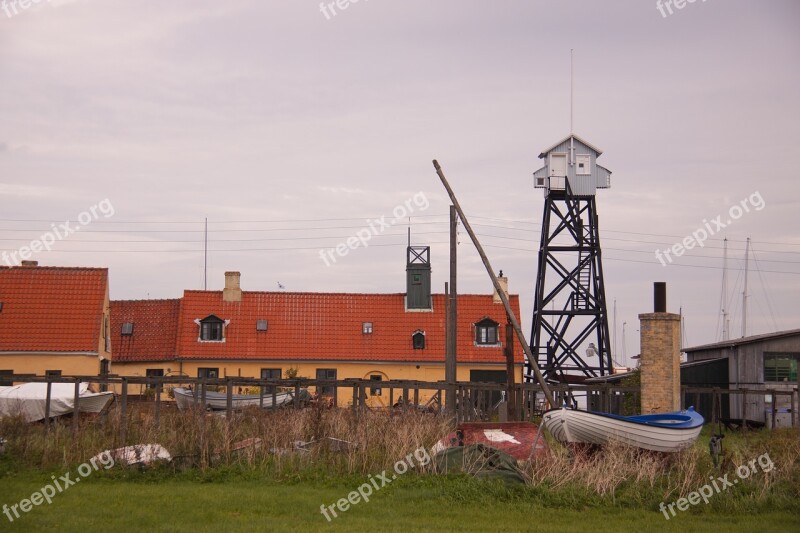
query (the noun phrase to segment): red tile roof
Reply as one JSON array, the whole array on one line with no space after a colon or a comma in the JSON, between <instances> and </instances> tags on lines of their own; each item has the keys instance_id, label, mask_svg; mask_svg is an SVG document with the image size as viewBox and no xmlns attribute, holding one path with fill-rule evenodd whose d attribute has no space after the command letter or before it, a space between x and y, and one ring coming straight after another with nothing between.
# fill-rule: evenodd
<instances>
[{"instance_id":1,"label":"red tile roof","mask_svg":"<svg viewBox=\"0 0 800 533\"><path fill-rule=\"evenodd\" d=\"M88 352L97 353L99 347L104 306L108 285L108 270L104 268L21 267L0 267L0 300L2 307L0 314L0 352Z\"/></svg>"},{"instance_id":2,"label":"red tile roof","mask_svg":"<svg viewBox=\"0 0 800 533\"><path fill-rule=\"evenodd\" d=\"M445 329L444 295L433 295L433 312L409 312L405 310L405 294L242 292L242 302L223 302L222 291L185 291L181 307L177 346L178 357L189 359L250 359L427 362L443 362L445 349ZM473 325L488 316L501 325L498 333L504 344L505 311L501 303L493 303L492 295L458 295L458 362L505 363L502 346L476 346ZM225 328L225 342L198 342L199 327L194 321L212 315L231 322ZM426 332L426 349L413 350L411 336L417 329ZM268 332L256 331L256 322L261 319L268 320ZM373 322L373 334L362 334L362 322ZM519 296L511 295L512 310L519 316ZM515 348L515 361L523 362L523 351L518 344Z\"/></svg>"},{"instance_id":3,"label":"red tile roof","mask_svg":"<svg viewBox=\"0 0 800 533\"><path fill-rule=\"evenodd\" d=\"M174 359L181 299L170 300L127 300L111 302L111 333L113 362L169 360ZM122 327L123 323L133 323L133 335L122 335Z\"/></svg>"}]
</instances>

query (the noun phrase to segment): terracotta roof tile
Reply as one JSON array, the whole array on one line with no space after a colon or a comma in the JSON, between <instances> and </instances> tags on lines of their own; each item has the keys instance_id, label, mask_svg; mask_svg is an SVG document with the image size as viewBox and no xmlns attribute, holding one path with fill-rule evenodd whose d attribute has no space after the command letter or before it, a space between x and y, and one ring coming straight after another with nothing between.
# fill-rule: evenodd
<instances>
[{"instance_id":1,"label":"terracotta roof tile","mask_svg":"<svg viewBox=\"0 0 800 533\"><path fill-rule=\"evenodd\" d=\"M100 339L104 304L108 286L108 271L104 268L22 267L0 267L0 301L3 305L0 315L0 352L98 352Z\"/></svg>"},{"instance_id":2,"label":"terracotta roof tile","mask_svg":"<svg viewBox=\"0 0 800 533\"><path fill-rule=\"evenodd\" d=\"M176 351L176 342L181 299L169 300L124 300L111 302L111 332L113 361L118 362L167 360L174 359ZM122 326L126 323L133 323L133 331L131 335L122 335Z\"/></svg>"},{"instance_id":3,"label":"terracotta roof tile","mask_svg":"<svg viewBox=\"0 0 800 533\"><path fill-rule=\"evenodd\" d=\"M408 362L443 362L445 349L445 326L444 295L433 295L433 312L406 312L404 294L300 293L272 292L243 292L241 302L223 302L222 291L185 291L181 306L177 351L179 357L189 359L364 360ZM505 363L502 346L476 346L473 325L487 316L501 324L498 334L504 343L505 312L501 303L494 304L491 295L458 295L458 361L463 362ZM199 328L195 321L213 315L231 323L225 328L225 342L198 342ZM426 332L426 349L414 350L411 336L417 329ZM256 322L261 319L268 320L268 332L256 331ZM373 322L373 334L362 334L362 322ZM519 316L519 296L511 295L512 310ZM515 348L515 361L523 362L523 351L518 344Z\"/></svg>"}]
</instances>

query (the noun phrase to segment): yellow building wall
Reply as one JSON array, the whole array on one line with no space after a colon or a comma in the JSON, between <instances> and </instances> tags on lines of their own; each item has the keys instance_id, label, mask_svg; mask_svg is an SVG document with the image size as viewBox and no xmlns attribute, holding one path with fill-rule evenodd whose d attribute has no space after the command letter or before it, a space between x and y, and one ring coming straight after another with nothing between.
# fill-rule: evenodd
<instances>
[{"instance_id":1,"label":"yellow building wall","mask_svg":"<svg viewBox=\"0 0 800 533\"><path fill-rule=\"evenodd\" d=\"M12 370L16 374L33 374L39 376L44 376L47 370L60 370L63 376L79 375L84 376L95 376L99 374L100 368L100 358L96 355L79 355L20 353L21 354L4 355L0 356L0 370Z\"/></svg>"},{"instance_id":2,"label":"yellow building wall","mask_svg":"<svg viewBox=\"0 0 800 533\"><path fill-rule=\"evenodd\" d=\"M162 369L165 376L180 376L197 378L199 368L217 368L220 378L231 377L260 378L262 368L280 368L282 378L286 379L289 369L297 369L297 376L315 380L317 369L337 369L336 380L341 380L349 378L368 379L373 375L381 375L382 381L395 380L412 380L432 382L444 380L444 364L384 363L367 362L349 363L322 361L292 363L265 361L237 361L220 360L216 361L173 361L153 363L130 363L117 361L114 365L114 374L127 377L134 376L145 377L147 369ZM470 381L470 370L494 370L505 371L505 365L499 364L494 365L460 364L457 371L457 381ZM383 387L380 395L374 394L367 388L367 403L372 407L388 406L390 402L389 388ZM337 392L338 406L352 405L353 387L339 387ZM424 391L420 389L419 398L420 403L426 402L437 392L434 390ZM129 394L140 394L144 392L145 385L130 385ZM522 365L515 365L515 381L520 384L522 378ZM402 389L395 389L394 398L395 403L402 393ZM409 400L413 401L413 392L409 392ZM236 389L236 393L245 392Z\"/></svg>"},{"instance_id":3,"label":"yellow building wall","mask_svg":"<svg viewBox=\"0 0 800 533\"><path fill-rule=\"evenodd\" d=\"M111 332L110 305L108 284L106 287L104 301L100 327L100 334L98 340L98 348L97 352L102 359L112 360L111 343Z\"/></svg>"}]
</instances>

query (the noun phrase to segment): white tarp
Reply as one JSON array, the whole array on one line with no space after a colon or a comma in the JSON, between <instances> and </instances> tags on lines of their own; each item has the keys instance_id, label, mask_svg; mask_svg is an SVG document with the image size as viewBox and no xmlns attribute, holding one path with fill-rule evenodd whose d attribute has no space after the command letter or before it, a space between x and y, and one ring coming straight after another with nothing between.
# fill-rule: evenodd
<instances>
[{"instance_id":1,"label":"white tarp","mask_svg":"<svg viewBox=\"0 0 800 533\"><path fill-rule=\"evenodd\" d=\"M26 421L32 422L45 419L47 388L47 383L26 383L9 387L0 387L0 417L22 415ZM74 403L75 385L71 383L51 383L50 417L54 417L63 415L73 411ZM88 383L80 383L79 388L79 395L87 394L88 389Z\"/></svg>"}]
</instances>

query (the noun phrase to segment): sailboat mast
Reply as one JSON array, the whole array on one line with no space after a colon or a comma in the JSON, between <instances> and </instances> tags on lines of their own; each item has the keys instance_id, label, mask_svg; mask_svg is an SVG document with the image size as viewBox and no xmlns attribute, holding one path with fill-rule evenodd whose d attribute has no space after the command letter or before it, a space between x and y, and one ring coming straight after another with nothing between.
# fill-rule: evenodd
<instances>
[{"instance_id":1,"label":"sailboat mast","mask_svg":"<svg viewBox=\"0 0 800 533\"><path fill-rule=\"evenodd\" d=\"M742 320L742 337L746 337L747 327L747 292L748 286L749 258L750 238L748 237L746 242L745 259L744 287L742 294L743 317Z\"/></svg>"},{"instance_id":2,"label":"sailboat mast","mask_svg":"<svg viewBox=\"0 0 800 533\"><path fill-rule=\"evenodd\" d=\"M729 340L728 317L727 292L727 251L728 241L726 237L723 242L724 245L723 260L722 296L722 340L725 341Z\"/></svg>"}]
</instances>

